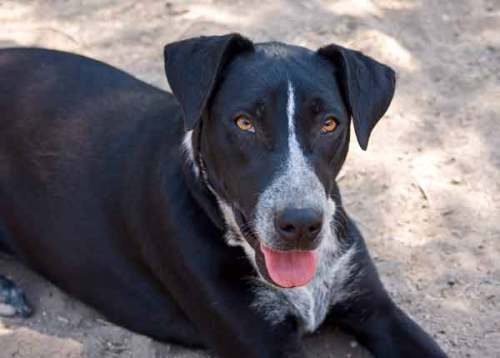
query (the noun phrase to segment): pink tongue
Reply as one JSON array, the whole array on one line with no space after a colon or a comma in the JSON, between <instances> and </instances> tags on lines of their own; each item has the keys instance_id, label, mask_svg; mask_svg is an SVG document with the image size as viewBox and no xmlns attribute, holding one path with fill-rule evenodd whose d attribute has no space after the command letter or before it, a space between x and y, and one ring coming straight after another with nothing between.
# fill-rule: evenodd
<instances>
[{"instance_id":1,"label":"pink tongue","mask_svg":"<svg viewBox=\"0 0 500 358\"><path fill-rule=\"evenodd\" d=\"M261 244L260 247L264 255L266 267L269 275L273 282L279 286L288 288L306 285L314 276L316 269L316 258L313 251L280 251L271 249Z\"/></svg>"}]
</instances>

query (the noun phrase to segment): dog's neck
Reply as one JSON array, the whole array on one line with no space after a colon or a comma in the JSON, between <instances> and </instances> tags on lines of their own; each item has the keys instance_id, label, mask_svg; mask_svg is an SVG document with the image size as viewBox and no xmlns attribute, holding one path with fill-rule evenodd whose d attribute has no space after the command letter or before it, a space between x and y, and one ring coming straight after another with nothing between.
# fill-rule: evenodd
<instances>
[{"instance_id":1,"label":"dog's neck","mask_svg":"<svg viewBox=\"0 0 500 358\"><path fill-rule=\"evenodd\" d=\"M183 169L185 180L193 197L210 219L215 226L221 230L225 230L225 223L220 208L217 203L217 199L214 194L210 189L204 168L203 159L195 153L200 153L194 150L193 145L193 130L191 130L186 133L182 143L185 162Z\"/></svg>"}]
</instances>

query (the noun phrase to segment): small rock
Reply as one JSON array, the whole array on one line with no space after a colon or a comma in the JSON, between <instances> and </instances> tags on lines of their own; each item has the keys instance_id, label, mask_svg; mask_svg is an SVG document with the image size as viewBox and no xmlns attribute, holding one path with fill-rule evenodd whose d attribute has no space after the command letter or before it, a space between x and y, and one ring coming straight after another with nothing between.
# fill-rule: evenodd
<instances>
[{"instance_id":1,"label":"small rock","mask_svg":"<svg viewBox=\"0 0 500 358\"><path fill-rule=\"evenodd\" d=\"M442 216L448 216L454 213L454 210L452 209L448 209L450 210L446 210L441 213Z\"/></svg>"},{"instance_id":2,"label":"small rock","mask_svg":"<svg viewBox=\"0 0 500 358\"><path fill-rule=\"evenodd\" d=\"M448 286L452 287L457 283L457 279L454 277L448 277L447 282Z\"/></svg>"}]
</instances>

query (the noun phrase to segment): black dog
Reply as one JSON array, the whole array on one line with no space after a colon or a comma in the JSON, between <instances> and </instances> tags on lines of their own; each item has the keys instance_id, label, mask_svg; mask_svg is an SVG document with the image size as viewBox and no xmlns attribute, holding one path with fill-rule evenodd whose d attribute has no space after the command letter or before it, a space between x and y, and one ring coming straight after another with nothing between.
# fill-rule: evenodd
<instances>
[{"instance_id":1,"label":"black dog","mask_svg":"<svg viewBox=\"0 0 500 358\"><path fill-rule=\"evenodd\" d=\"M98 309L113 322L160 340L210 348L223 357L305 357L300 335L313 331L321 324L335 324L354 334L376 357L445 357L435 342L393 303L382 286L359 231L344 212L335 179L348 152L350 117L361 148L366 149L370 132L388 108L394 92L395 74L391 69L357 52L331 44L316 51L278 43L255 44L235 33L228 36L195 38L170 44L165 47L166 73L175 97L107 65L77 55L38 49L8 49L0 51L0 245L69 293ZM0 293L5 305L21 314L30 313L22 294L5 278L0 278Z\"/></svg>"}]
</instances>

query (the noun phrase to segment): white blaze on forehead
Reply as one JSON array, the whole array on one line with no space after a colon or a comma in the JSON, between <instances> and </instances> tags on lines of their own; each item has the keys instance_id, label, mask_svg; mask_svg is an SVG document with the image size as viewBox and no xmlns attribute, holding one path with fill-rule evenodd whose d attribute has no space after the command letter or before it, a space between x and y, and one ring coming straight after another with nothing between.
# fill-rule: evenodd
<instances>
[{"instance_id":1,"label":"white blaze on forehead","mask_svg":"<svg viewBox=\"0 0 500 358\"><path fill-rule=\"evenodd\" d=\"M311 170L308 166L305 159L304 154L301 149L299 143L297 139L295 121L295 92L292 83L288 80L288 87L287 91L288 95L287 100L287 109L288 131L288 145L289 153L288 164L290 172L295 174L299 174L305 170Z\"/></svg>"},{"instance_id":2,"label":"white blaze on forehead","mask_svg":"<svg viewBox=\"0 0 500 358\"><path fill-rule=\"evenodd\" d=\"M295 132L294 118L295 110L295 95L293 86L290 81L288 81L287 94L288 92L287 103L287 115L288 123L289 137L292 138L296 141ZM290 147L290 140L289 142L289 149Z\"/></svg>"},{"instance_id":3,"label":"white blaze on forehead","mask_svg":"<svg viewBox=\"0 0 500 358\"><path fill-rule=\"evenodd\" d=\"M288 97L286 107L286 113L288 120L288 150L290 154L289 162L293 162L297 161L301 164L306 162L303 154L300 148L295 131L295 92L293 88L292 83L288 80Z\"/></svg>"}]
</instances>

